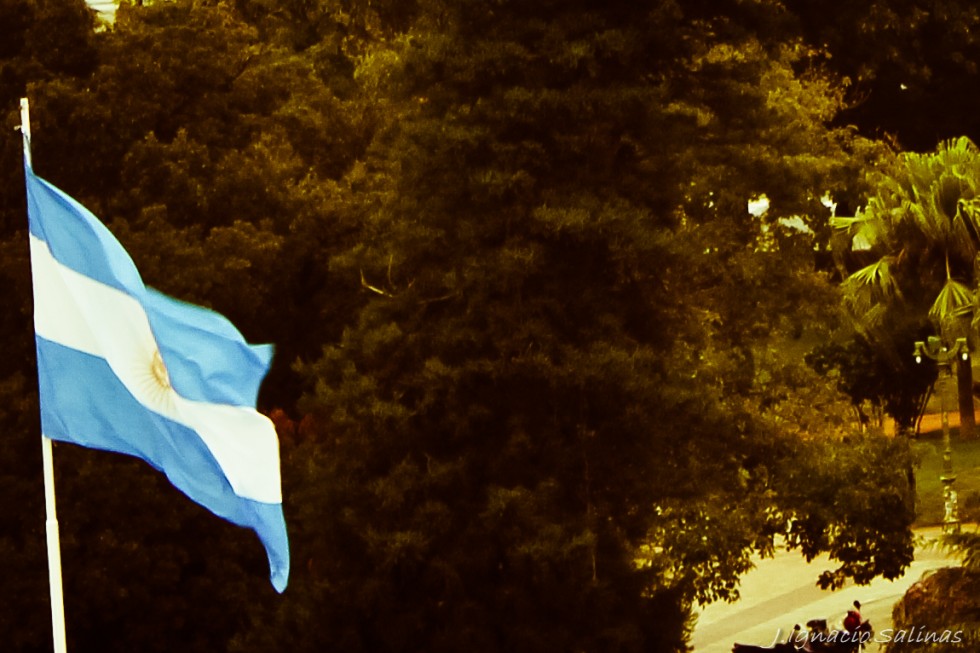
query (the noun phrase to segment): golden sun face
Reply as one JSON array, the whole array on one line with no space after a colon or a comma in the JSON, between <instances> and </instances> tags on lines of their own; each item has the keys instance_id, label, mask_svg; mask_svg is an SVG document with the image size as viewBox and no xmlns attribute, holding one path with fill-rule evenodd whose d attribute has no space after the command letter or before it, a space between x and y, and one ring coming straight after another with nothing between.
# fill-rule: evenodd
<instances>
[{"instance_id":1,"label":"golden sun face","mask_svg":"<svg viewBox=\"0 0 980 653\"><path fill-rule=\"evenodd\" d=\"M158 411L167 414L174 409L174 404L177 394L171 379L166 365L158 348L154 347L151 354L140 356L138 360L131 361L132 368L130 374L135 383L131 391L139 402Z\"/></svg>"},{"instance_id":2,"label":"golden sun face","mask_svg":"<svg viewBox=\"0 0 980 653\"><path fill-rule=\"evenodd\" d=\"M152 374L157 383L162 387L169 389L171 386L168 372L159 350L155 350L153 356L151 367Z\"/></svg>"}]
</instances>

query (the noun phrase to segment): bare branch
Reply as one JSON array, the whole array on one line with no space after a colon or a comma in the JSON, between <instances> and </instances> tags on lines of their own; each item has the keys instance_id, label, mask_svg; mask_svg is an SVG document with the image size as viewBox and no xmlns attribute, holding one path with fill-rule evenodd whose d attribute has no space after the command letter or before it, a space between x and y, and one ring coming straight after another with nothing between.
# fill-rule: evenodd
<instances>
[{"instance_id":1,"label":"bare branch","mask_svg":"<svg viewBox=\"0 0 980 653\"><path fill-rule=\"evenodd\" d=\"M361 286L364 288L382 296L390 298L395 297L392 293L372 285L368 283L362 269L360 273Z\"/></svg>"}]
</instances>

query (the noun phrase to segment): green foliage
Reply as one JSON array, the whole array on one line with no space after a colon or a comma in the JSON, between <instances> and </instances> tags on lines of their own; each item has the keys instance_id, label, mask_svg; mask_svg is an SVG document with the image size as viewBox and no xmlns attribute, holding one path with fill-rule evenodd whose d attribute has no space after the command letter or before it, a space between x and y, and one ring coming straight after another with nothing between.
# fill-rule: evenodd
<instances>
[{"instance_id":1,"label":"green foliage","mask_svg":"<svg viewBox=\"0 0 980 653\"><path fill-rule=\"evenodd\" d=\"M10 565L0 593L0 631L7 637L12 650L43 650L50 627L50 613L48 597L43 516L44 502L40 480L34 483L25 483L24 467L41 470L41 456L37 438L11 437L0 463L0 492L8 506L17 506L16 510L6 510L0 531L0 550ZM0 385L0 421L9 432L18 436L36 432L37 401L29 390L34 378L15 373L4 378Z\"/></svg>"},{"instance_id":2,"label":"green foliage","mask_svg":"<svg viewBox=\"0 0 980 653\"><path fill-rule=\"evenodd\" d=\"M973 492L963 493L963 497L959 503L959 514L962 521L969 523L975 523L980 520L980 491L971 491Z\"/></svg>"},{"instance_id":3,"label":"green foliage","mask_svg":"<svg viewBox=\"0 0 980 653\"><path fill-rule=\"evenodd\" d=\"M863 338L856 336L849 338L839 336L817 347L806 356L806 362L818 372L834 378L838 389L851 399L862 423L873 423L881 429L884 415L892 416L901 428L910 433L916 426L937 375L936 366L928 364L916 364L911 355L903 357L884 356L880 353L883 347L873 345ZM914 340L914 335L906 335L897 339L901 342ZM872 414L867 415L869 407Z\"/></svg>"},{"instance_id":4,"label":"green foliage","mask_svg":"<svg viewBox=\"0 0 980 653\"><path fill-rule=\"evenodd\" d=\"M784 471L788 478L788 488L777 494L791 512L788 542L799 547L808 560L825 550L841 564L837 569L824 571L819 578L820 586L840 588L849 577L860 583L868 582L877 576L893 579L901 576L912 557L911 524L914 506L914 488L908 481L912 463L907 440L885 436L854 436L835 442L804 442L797 459L806 462ZM875 535L876 530L902 535L883 540ZM871 468L878 471L869 475L864 470Z\"/></svg>"},{"instance_id":5,"label":"green foliage","mask_svg":"<svg viewBox=\"0 0 980 653\"><path fill-rule=\"evenodd\" d=\"M930 326L948 344L963 336L974 346L976 326L975 261L980 248L980 238L973 214L980 182L980 150L967 138L941 143L935 152L927 154L906 153L895 158L891 165L869 174L873 191L865 210L853 218L831 218L831 223L838 231L835 251L840 269L846 274L857 267L843 282L844 302L850 313L857 336L874 348L874 357L887 360L893 374L905 369L915 341L924 339ZM960 406L972 406L970 374L959 375ZM922 395L911 382L898 405L913 406ZM910 412L900 408L894 415L902 424L909 425Z\"/></svg>"},{"instance_id":6,"label":"green foliage","mask_svg":"<svg viewBox=\"0 0 980 653\"><path fill-rule=\"evenodd\" d=\"M934 154L902 154L891 168L871 174L874 191L863 214L854 219L836 219L831 222L841 230L842 260L871 260L875 262L850 276L845 284L845 291L859 324L869 331L875 331L875 308L899 304L902 308L927 314L945 335L952 335L961 319L973 313L974 262L980 245L973 207L980 182L980 151L966 138L941 144Z\"/></svg>"},{"instance_id":7,"label":"green foliage","mask_svg":"<svg viewBox=\"0 0 980 653\"><path fill-rule=\"evenodd\" d=\"M771 548L773 534L786 529L807 553L830 550L842 564L825 582L897 574L908 563L911 511L905 472L854 483L866 466L891 465L902 455L883 440L801 442L751 411L724 382L724 345L735 342L746 354L777 325L743 328L744 321L759 321L759 299L778 314L814 275L803 272L774 289L769 274L813 247L801 235L759 245L759 225L745 213L745 199L768 182L786 212L819 205L806 188L842 174L846 135L822 130L834 101L823 97L819 77L796 84L790 48L771 53L744 33L718 42L675 11L645 12L623 4L608 8L432 3L411 32L369 52L354 74L388 110L360 176L364 236L356 246L331 260L332 270L359 281L369 301L339 343L302 369L317 385L301 408L315 417L307 458L330 466L302 491L300 529L315 529L314 576L298 581L298 597L278 611L278 633L298 621L290 648L333 637L348 650L676 650L684 639L682 612L690 602L732 598L752 550ZM795 457L820 459L820 470L793 469ZM241 650L267 641L258 628ZM725 256L749 246L751 255Z\"/></svg>"},{"instance_id":8,"label":"green foliage","mask_svg":"<svg viewBox=\"0 0 980 653\"><path fill-rule=\"evenodd\" d=\"M980 138L972 89L976 88L980 13L976 4L967 0L876 0L845 5L835 2L807 0L785 0L788 17L808 42L826 50L826 64L850 82L848 108L838 119L857 125L863 133L876 136L886 135L908 149L930 151L938 141L966 134L975 139Z\"/></svg>"},{"instance_id":9,"label":"green foliage","mask_svg":"<svg viewBox=\"0 0 980 653\"><path fill-rule=\"evenodd\" d=\"M95 33L89 13L64 35L65 50L53 52L39 22L59 4L7 1L0 8L15 15L0 63L30 81L36 169L101 215L123 242L152 286L227 313L252 340L276 342L278 357L260 399L274 414L282 441L284 489L296 571L285 597L268 593L258 543L178 497L145 465L103 454L58 446L71 649L109 651L675 651L684 650L692 602L732 599L754 551L770 552L775 533L786 532L807 555L829 550L838 563L825 582L894 574L910 560L905 454L895 443L851 434L832 386L772 353L832 319L835 289L815 268L826 249L825 191L856 197L863 185L856 174L879 157L882 148L830 124L845 102L837 79L820 67L820 53L784 32L788 18L780 3L493 2L163 1L121 4L115 24ZM19 443L0 480L31 511L40 504L33 468L35 438L28 270L19 174L0 193L4 219L0 271L13 299L0 324L11 350L0 366L1 420ZM39 525L17 512L0 536L0 550L34 574L5 581L7 601L1 624L25 623L23 650L43 648L47 620ZM11 128L0 135L3 159L19 172L20 142ZM764 192L773 204L767 215L750 216L745 201Z\"/></svg>"},{"instance_id":10,"label":"green foliage","mask_svg":"<svg viewBox=\"0 0 980 653\"><path fill-rule=\"evenodd\" d=\"M891 578L901 575L912 553L910 534L915 505L914 457L906 440L882 435L882 429L856 423L833 375L803 364L790 353L773 349L758 357L761 363L751 393L746 397L747 407L764 424L784 435L750 457L760 469L756 474L767 479L766 501L773 522L779 524L790 546L798 547L808 559L827 551L838 567L821 572L818 582L822 587L840 587L849 577L861 584L879 575Z\"/></svg>"},{"instance_id":11,"label":"green foliage","mask_svg":"<svg viewBox=\"0 0 980 653\"><path fill-rule=\"evenodd\" d=\"M946 653L975 650L980 639L980 616L976 603L977 592L980 587L980 578L975 570L968 567L949 567L937 570L924 577L909 589L893 610L893 631L887 634L890 641L886 646L886 651L912 651L916 653ZM955 540L954 547L968 549L976 547L975 537L964 536Z\"/></svg>"},{"instance_id":12,"label":"green foliage","mask_svg":"<svg viewBox=\"0 0 980 653\"><path fill-rule=\"evenodd\" d=\"M945 486L942 482L945 446L940 433L934 430L929 436L923 436L913 443L913 451L916 459L917 511L916 521L919 526L938 525L942 523L945 512ZM953 467L957 478L955 484L958 493L959 517L964 524L976 522L980 496L980 443L975 440L965 441L955 437L956 430L954 426L952 430L954 436L951 443Z\"/></svg>"},{"instance_id":13,"label":"green foliage","mask_svg":"<svg viewBox=\"0 0 980 653\"><path fill-rule=\"evenodd\" d=\"M975 531L969 530L961 532L945 534L940 542L944 548L960 556L961 565L939 570L925 577L910 588L894 609L894 618L896 629L909 629L914 626L922 631L941 634L948 631L958 634L957 638L948 637L942 642L928 642L910 640L904 644L896 642L888 647L888 651L905 650L942 653L957 651L973 651L980 640L980 605L977 600L978 590L980 586L980 535Z\"/></svg>"}]
</instances>

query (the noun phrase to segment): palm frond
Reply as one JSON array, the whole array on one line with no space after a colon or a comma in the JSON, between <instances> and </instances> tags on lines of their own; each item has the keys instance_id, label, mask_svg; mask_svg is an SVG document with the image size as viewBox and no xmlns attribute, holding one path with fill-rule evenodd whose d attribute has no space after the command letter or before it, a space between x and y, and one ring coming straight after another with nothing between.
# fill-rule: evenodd
<instances>
[{"instance_id":1,"label":"palm frond","mask_svg":"<svg viewBox=\"0 0 980 653\"><path fill-rule=\"evenodd\" d=\"M886 295L890 295L898 291L891 273L891 266L894 262L893 257L885 256L876 262L861 269L853 273L845 283L849 285L860 285L880 288L882 293Z\"/></svg>"},{"instance_id":2,"label":"palm frond","mask_svg":"<svg viewBox=\"0 0 980 653\"><path fill-rule=\"evenodd\" d=\"M961 566L975 571L980 569L980 533L972 532L963 532L959 533L943 535L942 542L943 547L949 550L959 553L961 556Z\"/></svg>"},{"instance_id":3,"label":"palm frond","mask_svg":"<svg viewBox=\"0 0 980 653\"><path fill-rule=\"evenodd\" d=\"M880 218L874 215L867 213L858 212L855 216L849 217L834 216L829 221L830 226L839 233L845 233L847 237L846 242L846 248L856 251L862 251L870 249L877 243L882 235L882 229L884 225ZM844 239L834 238L839 242Z\"/></svg>"},{"instance_id":4,"label":"palm frond","mask_svg":"<svg viewBox=\"0 0 980 653\"><path fill-rule=\"evenodd\" d=\"M929 311L928 316L936 322L943 323L952 318L969 317L973 312L974 294L968 287L952 278L948 278Z\"/></svg>"},{"instance_id":5,"label":"palm frond","mask_svg":"<svg viewBox=\"0 0 980 653\"><path fill-rule=\"evenodd\" d=\"M853 273L843 282L844 297L850 311L856 316L865 316L876 306L884 302L889 302L895 299L901 299L901 291L892 272L891 267L894 262L894 257L887 256Z\"/></svg>"},{"instance_id":6,"label":"palm frond","mask_svg":"<svg viewBox=\"0 0 980 653\"><path fill-rule=\"evenodd\" d=\"M949 223L955 218L960 200L970 191L968 185L960 175L949 171L940 175L931 188L932 202L938 218L944 219Z\"/></svg>"},{"instance_id":7,"label":"palm frond","mask_svg":"<svg viewBox=\"0 0 980 653\"><path fill-rule=\"evenodd\" d=\"M927 195L920 202L908 202L903 207L910 219L916 231L920 233L926 243L946 242L949 238L950 224L935 207L931 197Z\"/></svg>"},{"instance_id":8,"label":"palm frond","mask_svg":"<svg viewBox=\"0 0 980 653\"><path fill-rule=\"evenodd\" d=\"M859 227L864 224L877 219L865 213L859 213L853 217L834 216L830 218L829 223L831 227L840 230L848 230L854 227Z\"/></svg>"},{"instance_id":9,"label":"palm frond","mask_svg":"<svg viewBox=\"0 0 980 653\"><path fill-rule=\"evenodd\" d=\"M980 200L972 199L961 199L958 203L958 209L953 221L953 242L957 244L962 256L972 259L980 252Z\"/></svg>"},{"instance_id":10,"label":"palm frond","mask_svg":"<svg viewBox=\"0 0 980 653\"><path fill-rule=\"evenodd\" d=\"M849 240L841 251L870 250L881 259L849 275L842 284L844 304L860 330L888 329L889 315L928 307L928 317L942 329L951 328L961 329L975 316L974 325L980 327L980 293L973 290L980 268L980 149L967 137L942 142L932 153L904 153L868 176L875 189L863 212L851 218L835 218L830 222L839 241L846 234ZM858 257L841 257L841 265L851 263Z\"/></svg>"}]
</instances>

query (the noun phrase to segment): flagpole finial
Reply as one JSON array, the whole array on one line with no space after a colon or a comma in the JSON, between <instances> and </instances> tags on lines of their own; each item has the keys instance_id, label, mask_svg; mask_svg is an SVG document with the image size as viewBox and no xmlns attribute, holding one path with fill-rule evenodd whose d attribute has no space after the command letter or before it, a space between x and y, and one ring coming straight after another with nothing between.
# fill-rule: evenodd
<instances>
[{"instance_id":1,"label":"flagpole finial","mask_svg":"<svg viewBox=\"0 0 980 653\"><path fill-rule=\"evenodd\" d=\"M24 158L25 164L28 168L32 168L31 143L31 134L29 110L29 99L25 97L20 99L21 124L20 129L23 138Z\"/></svg>"}]
</instances>

